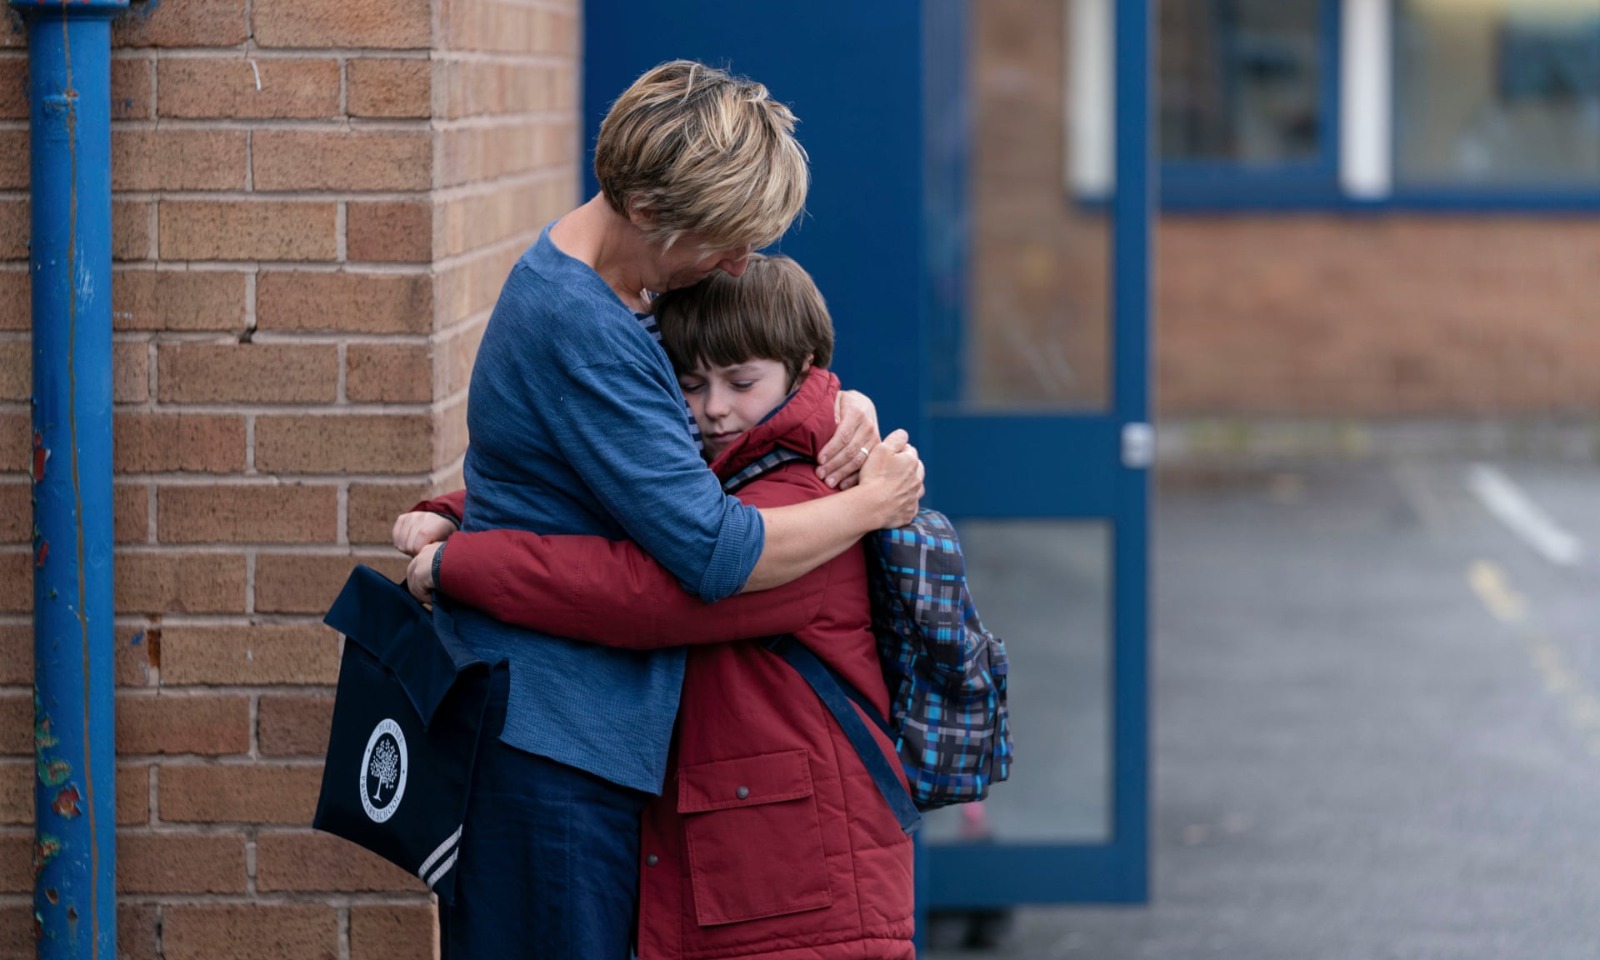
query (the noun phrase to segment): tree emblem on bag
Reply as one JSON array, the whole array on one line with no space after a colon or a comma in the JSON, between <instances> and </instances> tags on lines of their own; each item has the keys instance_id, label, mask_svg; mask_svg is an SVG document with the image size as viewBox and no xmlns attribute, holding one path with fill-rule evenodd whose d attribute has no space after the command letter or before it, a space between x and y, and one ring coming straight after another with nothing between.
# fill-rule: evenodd
<instances>
[{"instance_id":1,"label":"tree emblem on bag","mask_svg":"<svg viewBox=\"0 0 1600 960\"><path fill-rule=\"evenodd\" d=\"M384 719L377 724L370 737L363 755L360 771L360 786L363 809L374 822L383 823L393 816L401 801L406 787L408 760L405 738L400 726L391 719Z\"/></svg>"}]
</instances>

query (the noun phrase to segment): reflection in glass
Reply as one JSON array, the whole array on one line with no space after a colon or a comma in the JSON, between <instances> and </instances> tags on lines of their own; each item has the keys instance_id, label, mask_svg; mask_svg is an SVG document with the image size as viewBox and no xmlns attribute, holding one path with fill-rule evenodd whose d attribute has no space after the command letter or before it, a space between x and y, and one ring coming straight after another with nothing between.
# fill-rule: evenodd
<instances>
[{"instance_id":1,"label":"reflection in glass","mask_svg":"<svg viewBox=\"0 0 1600 960\"><path fill-rule=\"evenodd\" d=\"M1600 4L1592 0L1483 0L1470 4L1440 0L1401 0L1397 4L1396 108L1397 179L1414 184L1488 183L1508 185L1592 185L1600 180Z\"/></svg>"},{"instance_id":2,"label":"reflection in glass","mask_svg":"<svg viewBox=\"0 0 1600 960\"><path fill-rule=\"evenodd\" d=\"M932 842L990 839L1000 842L1106 842L1111 838L1110 643L1109 528L1103 523L1060 521L968 521L956 524L968 565L969 582L986 627L1005 640L1010 666L1008 695L1017 756L1011 779L995 787L982 808L983 825L975 824L965 808L949 808L929 814L924 836Z\"/></svg>"},{"instance_id":3,"label":"reflection in glass","mask_svg":"<svg viewBox=\"0 0 1600 960\"><path fill-rule=\"evenodd\" d=\"M1070 75L1068 4L1020 0L985 0L968 6L971 23L971 169L972 238L971 293L959 400L968 408L1103 410L1107 404L1109 360L1109 226L1104 210L1068 196L1062 178L1070 146L1066 76Z\"/></svg>"},{"instance_id":4,"label":"reflection in glass","mask_svg":"<svg viewBox=\"0 0 1600 960\"><path fill-rule=\"evenodd\" d=\"M1327 64L1322 63L1321 0L1164 0L1160 5L1160 131L1162 159L1173 161L1221 161L1244 164L1272 165L1315 160L1321 150L1324 126L1320 93Z\"/></svg>"}]
</instances>

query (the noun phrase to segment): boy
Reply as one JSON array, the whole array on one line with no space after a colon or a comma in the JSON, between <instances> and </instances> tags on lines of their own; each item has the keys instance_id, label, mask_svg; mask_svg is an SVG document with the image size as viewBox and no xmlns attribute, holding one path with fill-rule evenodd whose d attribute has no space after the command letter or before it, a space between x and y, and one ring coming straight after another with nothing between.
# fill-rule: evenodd
<instances>
[{"instance_id":1,"label":"boy","mask_svg":"<svg viewBox=\"0 0 1600 960\"><path fill-rule=\"evenodd\" d=\"M739 958L804 956L821 960L896 960L913 958L912 847L855 751L806 682L758 638L791 633L885 715L888 699L871 631L864 554L851 549L787 586L707 604L683 591L672 576L632 543L497 530L453 535L440 555L434 584L434 548L418 554L412 572L430 588L514 624L612 647L646 650L691 643L665 791L642 814L639 958ZM702 435L711 469L724 481L780 448L814 459L833 431L838 380L826 370L834 336L823 299L805 272L788 258L754 256L741 278L722 275L660 297L653 306L665 346ZM736 492L749 505L775 508L829 495L806 459L777 464ZM456 516L460 502L452 496L418 506ZM893 746L868 723L895 769Z\"/></svg>"}]
</instances>

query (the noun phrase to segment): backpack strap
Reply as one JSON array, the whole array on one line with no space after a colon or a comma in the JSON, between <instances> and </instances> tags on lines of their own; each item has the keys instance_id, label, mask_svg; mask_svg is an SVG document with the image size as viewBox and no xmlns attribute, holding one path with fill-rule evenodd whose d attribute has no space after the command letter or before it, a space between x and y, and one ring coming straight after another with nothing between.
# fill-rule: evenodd
<instances>
[{"instance_id":1,"label":"backpack strap","mask_svg":"<svg viewBox=\"0 0 1600 960\"><path fill-rule=\"evenodd\" d=\"M805 679L845 733L880 792L895 815L902 830L909 835L921 825L921 817L910 795L900 781L861 717L852 706L852 701L863 702L860 693L850 696L851 687L842 681L806 647L790 636L779 636L766 641L767 648L781 657ZM877 710L868 708L868 715L877 718Z\"/></svg>"},{"instance_id":2,"label":"backpack strap","mask_svg":"<svg viewBox=\"0 0 1600 960\"><path fill-rule=\"evenodd\" d=\"M772 451L753 462L723 481L723 488L725 493L731 494L763 475L789 462L811 459L802 454L782 447L776 447Z\"/></svg>"}]
</instances>

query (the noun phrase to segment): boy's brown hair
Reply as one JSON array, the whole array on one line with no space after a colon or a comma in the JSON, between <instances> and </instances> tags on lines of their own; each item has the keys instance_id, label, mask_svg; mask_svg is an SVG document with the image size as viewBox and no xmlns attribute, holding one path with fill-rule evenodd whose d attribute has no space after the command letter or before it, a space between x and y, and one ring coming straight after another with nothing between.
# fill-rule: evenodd
<instances>
[{"instance_id":1,"label":"boy's brown hair","mask_svg":"<svg viewBox=\"0 0 1600 960\"><path fill-rule=\"evenodd\" d=\"M752 254L743 274L738 279L719 271L695 285L661 294L652 304L667 354L678 373L692 372L702 363L716 367L740 364L752 359L770 359L784 364L792 390L809 358L819 368L830 364L835 332L824 299L809 275L792 258Z\"/></svg>"}]
</instances>

